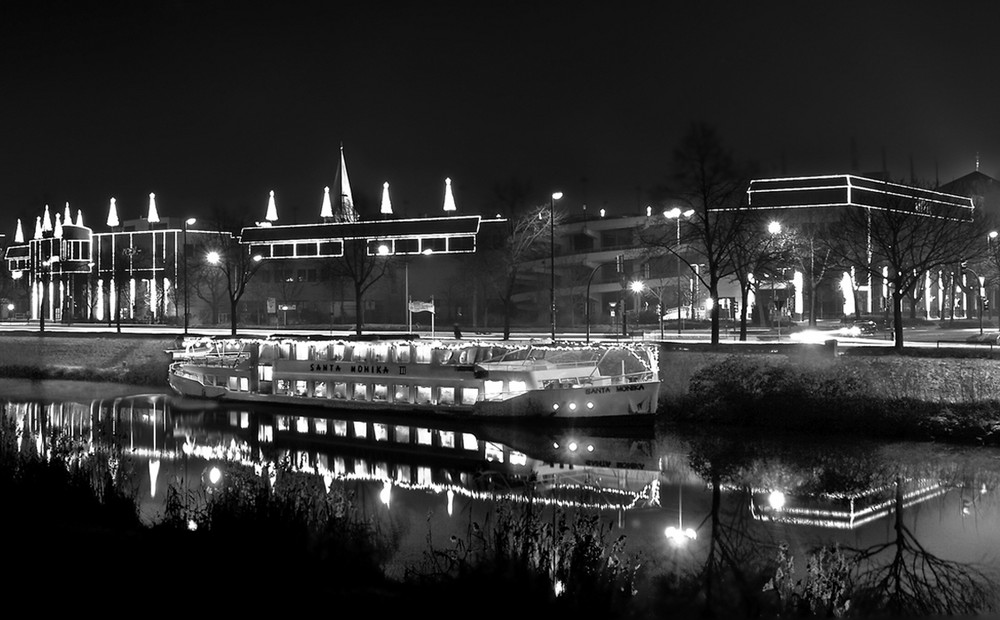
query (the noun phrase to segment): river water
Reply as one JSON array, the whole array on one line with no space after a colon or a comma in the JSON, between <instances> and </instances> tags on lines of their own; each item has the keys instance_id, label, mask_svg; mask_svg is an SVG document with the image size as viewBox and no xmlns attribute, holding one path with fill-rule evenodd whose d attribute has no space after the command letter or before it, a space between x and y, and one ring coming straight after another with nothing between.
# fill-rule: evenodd
<instances>
[{"instance_id":1,"label":"river water","mask_svg":"<svg viewBox=\"0 0 1000 620\"><path fill-rule=\"evenodd\" d=\"M618 535L626 535L625 552L641 553L650 571L692 570L711 556L774 558L786 544L802 577L809 551L823 544L858 550L886 545L885 563L897 553L918 555L916 566L928 560L956 568L977 567L991 575L1000 570L1000 449L916 443L885 443L864 441L721 433L683 434L650 426L611 429L525 426L507 422L491 425L283 407L225 407L120 385L0 379L2 412L44 451L54 431L94 450L112 447L133 461L142 516L151 523L161 517L168 488L206 489L236 469L265 472L282 462L295 470L352 486L359 511L401 535L399 552L391 570L401 570L424 557L430 545L445 547L467 536L471 523L485 524L500 503L522 505L528 500L549 509L597 515Z\"/></svg>"}]
</instances>

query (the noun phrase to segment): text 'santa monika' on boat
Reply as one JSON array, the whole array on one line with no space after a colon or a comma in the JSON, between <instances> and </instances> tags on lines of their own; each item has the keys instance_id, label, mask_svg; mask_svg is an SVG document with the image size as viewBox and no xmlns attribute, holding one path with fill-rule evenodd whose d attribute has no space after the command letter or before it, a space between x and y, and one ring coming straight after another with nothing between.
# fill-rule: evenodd
<instances>
[{"instance_id":1,"label":"text 'santa monika' on boat","mask_svg":"<svg viewBox=\"0 0 1000 620\"><path fill-rule=\"evenodd\" d=\"M202 337L185 339L169 369L169 384L181 396L238 401L267 402L345 409L401 410L427 414L500 418L615 420L649 419L656 411L660 385L657 347L639 342L593 343L551 343L496 341L428 340L417 337L336 338L309 336L275 336L263 338L245 337Z\"/></svg>"}]
</instances>

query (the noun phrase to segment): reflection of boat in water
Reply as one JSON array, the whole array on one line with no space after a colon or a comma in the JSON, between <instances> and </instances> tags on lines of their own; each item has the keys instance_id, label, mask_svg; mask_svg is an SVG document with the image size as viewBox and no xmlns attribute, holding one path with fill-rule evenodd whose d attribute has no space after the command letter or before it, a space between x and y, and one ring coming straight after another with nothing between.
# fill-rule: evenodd
<instances>
[{"instance_id":1,"label":"reflection of boat in water","mask_svg":"<svg viewBox=\"0 0 1000 620\"><path fill-rule=\"evenodd\" d=\"M795 494L769 490L756 490L751 494L750 509L753 518L757 520L799 525L807 525L838 529L854 529L892 514L895 510L909 507L945 493L947 489L936 481L916 479L899 481L903 488L898 489L895 483L852 492Z\"/></svg>"},{"instance_id":2,"label":"reflection of boat in water","mask_svg":"<svg viewBox=\"0 0 1000 620\"><path fill-rule=\"evenodd\" d=\"M650 416L656 412L660 382L656 347L642 343L556 343L424 340L416 337L336 339L328 337L286 335L266 338L238 337L187 338L170 367L168 379L173 391L186 396L237 401L446 415L450 417L613 420L617 423Z\"/></svg>"},{"instance_id":3,"label":"reflection of boat in water","mask_svg":"<svg viewBox=\"0 0 1000 620\"><path fill-rule=\"evenodd\" d=\"M284 469L321 476L328 484L334 480L372 480L399 487L489 499L503 498L615 510L657 505L659 477L652 427L626 426L621 432L584 427L522 428L509 424L493 425L431 417L371 415L367 412L305 409L259 404L222 403L209 410L192 409L192 400L157 394L79 403L7 403L6 414L13 417L26 436L37 437L39 452L46 452L45 439L54 429L94 450L107 446L149 461L150 496L164 496L170 473L182 460L189 475L201 468L195 479L208 480L209 469L224 473L230 468L249 468L261 474Z\"/></svg>"}]
</instances>

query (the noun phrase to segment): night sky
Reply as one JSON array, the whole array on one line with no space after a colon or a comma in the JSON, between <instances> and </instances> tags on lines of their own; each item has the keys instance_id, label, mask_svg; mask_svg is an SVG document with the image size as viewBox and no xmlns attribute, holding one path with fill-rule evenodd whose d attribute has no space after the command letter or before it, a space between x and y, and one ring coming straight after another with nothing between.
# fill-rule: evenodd
<instances>
[{"instance_id":1,"label":"night sky","mask_svg":"<svg viewBox=\"0 0 1000 620\"><path fill-rule=\"evenodd\" d=\"M155 192L160 216L207 216L218 207L258 220L264 217L269 189L275 191L281 223L318 222L324 185L333 185L342 142L356 203L363 217L376 217L382 183L388 180L395 211L399 216L442 215L445 177L451 177L459 214L497 212L493 186L513 178L530 183L537 204L562 189L565 206L635 214L650 202L650 191L669 180L672 151L692 121L710 122L738 160L756 162L763 175L873 172L886 165L892 178L944 183L974 170L978 153L981 172L1000 178L1000 107L997 100L1000 4L993 2L388 2L35 2L0 3L0 230L11 240L19 216L29 237L45 203L60 212L67 200L97 232L103 231L112 195L124 220L146 215L149 192Z\"/></svg>"}]
</instances>

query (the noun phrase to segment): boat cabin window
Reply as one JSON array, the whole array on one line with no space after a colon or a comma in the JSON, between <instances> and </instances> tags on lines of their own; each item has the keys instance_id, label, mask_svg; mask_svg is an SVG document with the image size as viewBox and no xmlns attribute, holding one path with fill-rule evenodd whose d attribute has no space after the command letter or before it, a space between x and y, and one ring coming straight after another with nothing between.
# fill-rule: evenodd
<instances>
[{"instance_id":1,"label":"boat cabin window","mask_svg":"<svg viewBox=\"0 0 1000 620\"><path fill-rule=\"evenodd\" d=\"M433 363L442 365L452 363L454 356L454 351L450 349L438 349L433 352Z\"/></svg>"},{"instance_id":2,"label":"boat cabin window","mask_svg":"<svg viewBox=\"0 0 1000 620\"><path fill-rule=\"evenodd\" d=\"M351 359L353 361L368 361L369 349L369 345L361 343L356 343L353 348Z\"/></svg>"},{"instance_id":3,"label":"boat cabin window","mask_svg":"<svg viewBox=\"0 0 1000 620\"><path fill-rule=\"evenodd\" d=\"M526 382L522 380L509 380L509 391L514 392L521 392L526 390Z\"/></svg>"},{"instance_id":4,"label":"boat cabin window","mask_svg":"<svg viewBox=\"0 0 1000 620\"><path fill-rule=\"evenodd\" d=\"M459 356L458 363L465 365L474 364L477 360L477 355L480 347L468 347L461 350Z\"/></svg>"},{"instance_id":5,"label":"boat cabin window","mask_svg":"<svg viewBox=\"0 0 1000 620\"><path fill-rule=\"evenodd\" d=\"M455 387L445 387L443 386L439 388L439 398L438 402L442 405L453 405L455 402Z\"/></svg>"},{"instance_id":6,"label":"boat cabin window","mask_svg":"<svg viewBox=\"0 0 1000 620\"><path fill-rule=\"evenodd\" d=\"M439 436L440 443L441 447L450 448L455 448L455 433L451 431L440 431Z\"/></svg>"},{"instance_id":7,"label":"boat cabin window","mask_svg":"<svg viewBox=\"0 0 1000 620\"><path fill-rule=\"evenodd\" d=\"M259 365L258 368L258 376L261 381L273 381L273 367L269 365Z\"/></svg>"},{"instance_id":8,"label":"boat cabin window","mask_svg":"<svg viewBox=\"0 0 1000 620\"><path fill-rule=\"evenodd\" d=\"M315 381L313 389L313 396L317 398L327 398L327 385L326 381Z\"/></svg>"},{"instance_id":9,"label":"boat cabin window","mask_svg":"<svg viewBox=\"0 0 1000 620\"><path fill-rule=\"evenodd\" d=\"M396 425L395 428L395 434L397 443L410 443L410 427L403 425Z\"/></svg>"},{"instance_id":10,"label":"boat cabin window","mask_svg":"<svg viewBox=\"0 0 1000 620\"><path fill-rule=\"evenodd\" d=\"M309 360L312 347L310 343L301 342L303 343L296 343L294 346L295 359L300 361L305 360Z\"/></svg>"},{"instance_id":11,"label":"boat cabin window","mask_svg":"<svg viewBox=\"0 0 1000 620\"><path fill-rule=\"evenodd\" d=\"M423 445L432 445L433 441L433 435L431 430L427 428L419 427L416 430L416 443Z\"/></svg>"},{"instance_id":12,"label":"boat cabin window","mask_svg":"<svg viewBox=\"0 0 1000 620\"><path fill-rule=\"evenodd\" d=\"M315 430L318 435L326 435L328 432L328 421L322 418L318 418L315 422Z\"/></svg>"},{"instance_id":13,"label":"boat cabin window","mask_svg":"<svg viewBox=\"0 0 1000 620\"><path fill-rule=\"evenodd\" d=\"M277 353L278 358L284 360L291 359L291 353L292 345L289 343L281 343L276 347Z\"/></svg>"},{"instance_id":14,"label":"boat cabin window","mask_svg":"<svg viewBox=\"0 0 1000 620\"><path fill-rule=\"evenodd\" d=\"M279 379L276 381L275 392L277 394L287 394L289 389L289 382L284 379Z\"/></svg>"},{"instance_id":15,"label":"boat cabin window","mask_svg":"<svg viewBox=\"0 0 1000 620\"><path fill-rule=\"evenodd\" d=\"M407 344L400 344L394 346L395 358L395 362L404 364L409 363L411 358L410 351L410 346Z\"/></svg>"},{"instance_id":16,"label":"boat cabin window","mask_svg":"<svg viewBox=\"0 0 1000 620\"><path fill-rule=\"evenodd\" d=\"M333 420L333 427L334 435L340 437L346 437L348 431L347 422L343 420Z\"/></svg>"},{"instance_id":17,"label":"boat cabin window","mask_svg":"<svg viewBox=\"0 0 1000 620\"><path fill-rule=\"evenodd\" d=\"M372 347L372 352L373 354L372 361L379 362L384 362L388 361L389 352L389 348L388 344L377 344Z\"/></svg>"},{"instance_id":18,"label":"boat cabin window","mask_svg":"<svg viewBox=\"0 0 1000 620\"><path fill-rule=\"evenodd\" d=\"M295 391L294 395L299 396L304 396L308 394L307 382L304 380L296 380L294 386Z\"/></svg>"},{"instance_id":19,"label":"boat cabin window","mask_svg":"<svg viewBox=\"0 0 1000 620\"><path fill-rule=\"evenodd\" d=\"M389 436L388 429L388 425L381 423L373 423L373 437L377 442L381 442L388 441Z\"/></svg>"},{"instance_id":20,"label":"boat cabin window","mask_svg":"<svg viewBox=\"0 0 1000 620\"><path fill-rule=\"evenodd\" d=\"M373 400L380 402L387 402L387 384L375 384L373 387Z\"/></svg>"},{"instance_id":21,"label":"boat cabin window","mask_svg":"<svg viewBox=\"0 0 1000 620\"><path fill-rule=\"evenodd\" d=\"M474 405L478 398L479 392L478 388L464 387L461 391L461 405Z\"/></svg>"},{"instance_id":22,"label":"boat cabin window","mask_svg":"<svg viewBox=\"0 0 1000 620\"><path fill-rule=\"evenodd\" d=\"M414 362L419 363L430 363L431 359L431 347L427 345L417 345L415 348Z\"/></svg>"},{"instance_id":23,"label":"boat cabin window","mask_svg":"<svg viewBox=\"0 0 1000 620\"><path fill-rule=\"evenodd\" d=\"M333 387L333 397L337 399L347 399L347 386L345 382L334 382Z\"/></svg>"},{"instance_id":24,"label":"boat cabin window","mask_svg":"<svg viewBox=\"0 0 1000 620\"><path fill-rule=\"evenodd\" d=\"M368 438L368 432L367 423L363 421L353 421L354 436L358 438Z\"/></svg>"},{"instance_id":25,"label":"boat cabin window","mask_svg":"<svg viewBox=\"0 0 1000 620\"><path fill-rule=\"evenodd\" d=\"M497 395L501 394L503 391L503 381L497 380L485 380L484 383L484 393L486 396Z\"/></svg>"},{"instance_id":26,"label":"boat cabin window","mask_svg":"<svg viewBox=\"0 0 1000 620\"><path fill-rule=\"evenodd\" d=\"M395 385L394 398L394 402L401 403L411 403L411 389L410 385L400 384Z\"/></svg>"},{"instance_id":27,"label":"boat cabin window","mask_svg":"<svg viewBox=\"0 0 1000 620\"><path fill-rule=\"evenodd\" d=\"M416 386L416 404L432 404L432 388L428 386Z\"/></svg>"},{"instance_id":28,"label":"boat cabin window","mask_svg":"<svg viewBox=\"0 0 1000 620\"><path fill-rule=\"evenodd\" d=\"M368 388L367 384L361 383L355 383L354 386L353 396L352 399L359 401L364 401L368 400Z\"/></svg>"},{"instance_id":29,"label":"boat cabin window","mask_svg":"<svg viewBox=\"0 0 1000 620\"><path fill-rule=\"evenodd\" d=\"M342 343L337 343L332 345L331 344L330 359L333 361L340 361L344 359L345 353L345 345Z\"/></svg>"}]
</instances>

